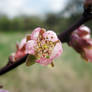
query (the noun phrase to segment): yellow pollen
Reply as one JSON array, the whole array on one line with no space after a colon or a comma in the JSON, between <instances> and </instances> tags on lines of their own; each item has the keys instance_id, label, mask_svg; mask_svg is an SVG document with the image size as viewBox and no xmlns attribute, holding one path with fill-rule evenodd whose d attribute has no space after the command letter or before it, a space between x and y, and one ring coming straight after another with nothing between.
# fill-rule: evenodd
<instances>
[{"instance_id":1,"label":"yellow pollen","mask_svg":"<svg viewBox=\"0 0 92 92\"><path fill-rule=\"evenodd\" d=\"M48 48L48 47L45 43L43 46L45 49Z\"/></svg>"}]
</instances>

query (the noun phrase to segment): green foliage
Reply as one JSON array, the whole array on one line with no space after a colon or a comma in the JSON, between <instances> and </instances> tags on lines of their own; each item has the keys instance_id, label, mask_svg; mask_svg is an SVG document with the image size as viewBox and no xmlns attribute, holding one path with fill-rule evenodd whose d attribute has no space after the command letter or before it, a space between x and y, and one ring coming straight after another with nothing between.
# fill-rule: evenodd
<instances>
[{"instance_id":1,"label":"green foliage","mask_svg":"<svg viewBox=\"0 0 92 92\"><path fill-rule=\"evenodd\" d=\"M26 64L27 66L31 66L31 65L35 64L36 57L33 55L28 55L28 56L26 60Z\"/></svg>"},{"instance_id":2,"label":"green foliage","mask_svg":"<svg viewBox=\"0 0 92 92\"><path fill-rule=\"evenodd\" d=\"M8 31L13 30L14 31L25 30L23 31L28 30L33 30L35 28L39 26L42 26L43 25L43 21L38 17L33 16L35 17L32 16L28 17L29 16L22 16L16 17L12 19L11 19L6 16L1 16L0 19L0 31Z\"/></svg>"},{"instance_id":3,"label":"green foliage","mask_svg":"<svg viewBox=\"0 0 92 92\"><path fill-rule=\"evenodd\" d=\"M6 16L2 16L0 19L0 29L2 30L6 30L4 31L9 30L10 30L10 23L11 25L9 18Z\"/></svg>"}]
</instances>

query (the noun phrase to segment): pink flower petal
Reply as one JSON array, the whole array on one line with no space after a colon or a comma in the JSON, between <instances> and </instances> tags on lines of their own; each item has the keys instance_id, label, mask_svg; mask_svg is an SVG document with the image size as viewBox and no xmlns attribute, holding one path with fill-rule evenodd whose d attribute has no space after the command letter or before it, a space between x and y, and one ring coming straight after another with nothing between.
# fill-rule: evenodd
<instances>
[{"instance_id":1,"label":"pink flower petal","mask_svg":"<svg viewBox=\"0 0 92 92\"><path fill-rule=\"evenodd\" d=\"M39 26L38 28L34 29L31 35L31 39L33 40L37 40L38 36L39 36L41 28Z\"/></svg>"},{"instance_id":2,"label":"pink flower petal","mask_svg":"<svg viewBox=\"0 0 92 92\"><path fill-rule=\"evenodd\" d=\"M85 39L90 38L90 32L91 32L89 28L86 26L83 25L81 26L73 32L75 32L75 34L76 34L80 37Z\"/></svg>"},{"instance_id":3,"label":"pink flower petal","mask_svg":"<svg viewBox=\"0 0 92 92\"><path fill-rule=\"evenodd\" d=\"M26 43L26 37L22 39L19 45L19 49L22 49L23 47Z\"/></svg>"},{"instance_id":4,"label":"pink flower petal","mask_svg":"<svg viewBox=\"0 0 92 92\"><path fill-rule=\"evenodd\" d=\"M85 58L90 62L92 62L92 49L85 49L87 48L84 49L85 53Z\"/></svg>"},{"instance_id":5,"label":"pink flower petal","mask_svg":"<svg viewBox=\"0 0 92 92\"><path fill-rule=\"evenodd\" d=\"M37 44L35 40L31 40L27 42L26 45L26 54L30 54L34 55L35 53L35 46L37 46Z\"/></svg>"},{"instance_id":6,"label":"pink flower petal","mask_svg":"<svg viewBox=\"0 0 92 92\"><path fill-rule=\"evenodd\" d=\"M15 55L15 60L17 60L23 57L24 55L25 57L25 51L18 50Z\"/></svg>"},{"instance_id":7,"label":"pink flower petal","mask_svg":"<svg viewBox=\"0 0 92 92\"><path fill-rule=\"evenodd\" d=\"M42 57L38 60L36 60L36 62L41 64L42 65L47 66L45 65L52 64L50 63L54 60L50 59L49 59Z\"/></svg>"},{"instance_id":8,"label":"pink flower petal","mask_svg":"<svg viewBox=\"0 0 92 92\"><path fill-rule=\"evenodd\" d=\"M57 58L58 57L62 54L63 50L61 42L60 42L58 43L57 43L53 50L51 55L50 58L53 59Z\"/></svg>"},{"instance_id":9,"label":"pink flower petal","mask_svg":"<svg viewBox=\"0 0 92 92\"><path fill-rule=\"evenodd\" d=\"M56 33L50 30L49 30L43 34L43 37L47 40L54 42L58 40Z\"/></svg>"}]
</instances>

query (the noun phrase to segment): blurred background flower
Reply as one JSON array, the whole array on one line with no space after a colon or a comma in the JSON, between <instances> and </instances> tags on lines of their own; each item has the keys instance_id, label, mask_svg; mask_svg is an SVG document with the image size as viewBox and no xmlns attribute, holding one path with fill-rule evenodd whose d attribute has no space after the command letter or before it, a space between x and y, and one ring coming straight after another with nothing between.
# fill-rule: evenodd
<instances>
[{"instance_id":1,"label":"blurred background flower","mask_svg":"<svg viewBox=\"0 0 92 92\"><path fill-rule=\"evenodd\" d=\"M90 37L92 36L90 34L91 32L89 28L83 25L81 26L72 33L70 43L69 41L69 45L73 47L79 54L80 52L80 54L82 57L84 59L88 62L92 62L92 39Z\"/></svg>"},{"instance_id":2,"label":"blurred background flower","mask_svg":"<svg viewBox=\"0 0 92 92\"><path fill-rule=\"evenodd\" d=\"M7 90L1 89L0 88L0 92L9 92Z\"/></svg>"}]
</instances>

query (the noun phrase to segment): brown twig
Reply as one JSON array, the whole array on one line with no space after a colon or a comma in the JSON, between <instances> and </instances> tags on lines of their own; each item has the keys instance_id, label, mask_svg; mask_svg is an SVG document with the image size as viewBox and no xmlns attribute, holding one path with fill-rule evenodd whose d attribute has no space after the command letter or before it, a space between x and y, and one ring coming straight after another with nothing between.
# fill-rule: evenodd
<instances>
[{"instance_id":1,"label":"brown twig","mask_svg":"<svg viewBox=\"0 0 92 92\"><path fill-rule=\"evenodd\" d=\"M24 57L17 61L11 64L7 64L6 66L1 69L0 70L0 75L2 75L10 71L11 70L12 70L20 65L24 63L28 55L25 55ZM11 62L10 60L9 62Z\"/></svg>"},{"instance_id":2,"label":"brown twig","mask_svg":"<svg viewBox=\"0 0 92 92\"><path fill-rule=\"evenodd\" d=\"M3 87L3 85L0 85L0 89L4 88Z\"/></svg>"},{"instance_id":3,"label":"brown twig","mask_svg":"<svg viewBox=\"0 0 92 92\"><path fill-rule=\"evenodd\" d=\"M91 20L92 20L92 6L90 6L86 9L87 8L84 8L85 10L81 17L80 18L77 22L74 23L76 24L74 24L62 33L58 35L58 37L62 43L67 42L68 43L70 39L70 36L72 32L83 24Z\"/></svg>"}]
</instances>

